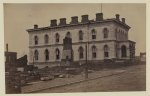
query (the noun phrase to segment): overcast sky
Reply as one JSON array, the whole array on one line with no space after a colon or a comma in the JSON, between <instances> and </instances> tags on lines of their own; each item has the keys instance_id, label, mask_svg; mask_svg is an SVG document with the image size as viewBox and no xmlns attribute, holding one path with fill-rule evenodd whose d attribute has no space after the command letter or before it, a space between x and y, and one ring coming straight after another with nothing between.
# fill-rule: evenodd
<instances>
[{"instance_id":1,"label":"overcast sky","mask_svg":"<svg viewBox=\"0 0 150 96\"><path fill-rule=\"evenodd\" d=\"M79 18L79 22L81 19L81 15L87 14L89 15L89 19L95 19L95 15L96 13L100 13L101 9L100 4L4 4L4 31L5 37L4 35L5 40L4 40L6 45L7 42L9 45L9 51L17 52L18 53L18 57L28 54L29 38L28 34L26 31L26 29L34 28L33 27L34 24L38 24L40 28L41 27L48 26L50 25L50 20L52 19L56 19L59 21L60 18L67 18L67 22L70 22L71 17L74 16L78 16ZM126 18L126 22L131 28L129 31L129 39L136 42L136 55L139 55L140 52L145 52L146 50L146 5L144 4L103 4L103 6L102 10L104 15L104 19L111 18L115 18L115 14L120 14L120 18Z\"/></svg>"}]
</instances>

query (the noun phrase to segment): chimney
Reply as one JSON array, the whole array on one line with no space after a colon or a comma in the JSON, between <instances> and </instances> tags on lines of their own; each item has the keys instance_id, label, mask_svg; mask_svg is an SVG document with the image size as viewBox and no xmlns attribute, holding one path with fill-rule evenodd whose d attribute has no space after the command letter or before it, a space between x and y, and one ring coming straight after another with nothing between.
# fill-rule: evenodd
<instances>
[{"instance_id":1,"label":"chimney","mask_svg":"<svg viewBox=\"0 0 150 96\"><path fill-rule=\"evenodd\" d=\"M57 21L58 20L54 19L52 20L51 21L51 26L50 24L51 27L56 26L57 26Z\"/></svg>"},{"instance_id":2,"label":"chimney","mask_svg":"<svg viewBox=\"0 0 150 96\"><path fill-rule=\"evenodd\" d=\"M59 25L66 25L66 18L60 18L60 22Z\"/></svg>"},{"instance_id":3,"label":"chimney","mask_svg":"<svg viewBox=\"0 0 150 96\"><path fill-rule=\"evenodd\" d=\"M121 15L117 14L116 15L116 20L120 21L118 20L120 20L119 16Z\"/></svg>"},{"instance_id":4,"label":"chimney","mask_svg":"<svg viewBox=\"0 0 150 96\"><path fill-rule=\"evenodd\" d=\"M85 23L89 21L88 19L88 15L82 15L82 19L81 22L84 23Z\"/></svg>"},{"instance_id":5,"label":"chimney","mask_svg":"<svg viewBox=\"0 0 150 96\"><path fill-rule=\"evenodd\" d=\"M78 22L78 16L73 16L72 18L71 16L71 20L70 24L77 24Z\"/></svg>"},{"instance_id":6,"label":"chimney","mask_svg":"<svg viewBox=\"0 0 150 96\"><path fill-rule=\"evenodd\" d=\"M97 13L96 16L96 21L100 21L103 20L103 13Z\"/></svg>"},{"instance_id":7,"label":"chimney","mask_svg":"<svg viewBox=\"0 0 150 96\"><path fill-rule=\"evenodd\" d=\"M34 29L37 29L38 27L38 25L36 23L34 26Z\"/></svg>"},{"instance_id":8,"label":"chimney","mask_svg":"<svg viewBox=\"0 0 150 96\"><path fill-rule=\"evenodd\" d=\"M125 18L122 18L122 22L125 23Z\"/></svg>"},{"instance_id":9,"label":"chimney","mask_svg":"<svg viewBox=\"0 0 150 96\"><path fill-rule=\"evenodd\" d=\"M6 52L8 52L8 44L6 44Z\"/></svg>"}]
</instances>

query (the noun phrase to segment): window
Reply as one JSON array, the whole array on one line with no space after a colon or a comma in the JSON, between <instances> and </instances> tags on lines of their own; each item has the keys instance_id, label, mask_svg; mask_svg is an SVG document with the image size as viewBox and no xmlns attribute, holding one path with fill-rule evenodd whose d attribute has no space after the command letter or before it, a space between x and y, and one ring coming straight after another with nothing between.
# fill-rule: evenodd
<instances>
[{"instance_id":1,"label":"window","mask_svg":"<svg viewBox=\"0 0 150 96\"><path fill-rule=\"evenodd\" d=\"M79 40L83 40L83 33L80 29L79 34Z\"/></svg>"},{"instance_id":2,"label":"window","mask_svg":"<svg viewBox=\"0 0 150 96\"><path fill-rule=\"evenodd\" d=\"M107 28L104 28L103 32L104 36L104 38L108 38L108 32L109 32Z\"/></svg>"},{"instance_id":3,"label":"window","mask_svg":"<svg viewBox=\"0 0 150 96\"><path fill-rule=\"evenodd\" d=\"M38 60L38 56L39 54L37 50L34 51L34 56L35 60Z\"/></svg>"},{"instance_id":4,"label":"window","mask_svg":"<svg viewBox=\"0 0 150 96\"><path fill-rule=\"evenodd\" d=\"M94 28L92 31L92 39L96 39L96 32Z\"/></svg>"},{"instance_id":5,"label":"window","mask_svg":"<svg viewBox=\"0 0 150 96\"><path fill-rule=\"evenodd\" d=\"M60 58L60 52L58 48L56 50L56 60L59 60Z\"/></svg>"},{"instance_id":6,"label":"window","mask_svg":"<svg viewBox=\"0 0 150 96\"><path fill-rule=\"evenodd\" d=\"M56 42L59 42L59 35L60 34L56 33Z\"/></svg>"},{"instance_id":7,"label":"window","mask_svg":"<svg viewBox=\"0 0 150 96\"><path fill-rule=\"evenodd\" d=\"M97 51L96 47L97 46L92 46L92 58L96 58L96 49Z\"/></svg>"},{"instance_id":8,"label":"window","mask_svg":"<svg viewBox=\"0 0 150 96\"><path fill-rule=\"evenodd\" d=\"M124 45L122 45L121 50L122 57L127 57L126 46Z\"/></svg>"},{"instance_id":9,"label":"window","mask_svg":"<svg viewBox=\"0 0 150 96\"><path fill-rule=\"evenodd\" d=\"M104 45L104 57L109 57L109 51L108 53L109 50L108 45Z\"/></svg>"},{"instance_id":10,"label":"window","mask_svg":"<svg viewBox=\"0 0 150 96\"><path fill-rule=\"evenodd\" d=\"M80 46L78 52L79 50L79 59L83 59L84 57L84 52L83 54L84 50L83 47Z\"/></svg>"},{"instance_id":11,"label":"window","mask_svg":"<svg viewBox=\"0 0 150 96\"><path fill-rule=\"evenodd\" d=\"M45 42L45 44L47 44L49 40L49 36L47 34L44 36Z\"/></svg>"},{"instance_id":12,"label":"window","mask_svg":"<svg viewBox=\"0 0 150 96\"><path fill-rule=\"evenodd\" d=\"M39 44L38 43L38 37L36 36L34 37L35 45Z\"/></svg>"},{"instance_id":13,"label":"window","mask_svg":"<svg viewBox=\"0 0 150 96\"><path fill-rule=\"evenodd\" d=\"M49 60L49 52L47 48L45 51L45 60Z\"/></svg>"}]
</instances>

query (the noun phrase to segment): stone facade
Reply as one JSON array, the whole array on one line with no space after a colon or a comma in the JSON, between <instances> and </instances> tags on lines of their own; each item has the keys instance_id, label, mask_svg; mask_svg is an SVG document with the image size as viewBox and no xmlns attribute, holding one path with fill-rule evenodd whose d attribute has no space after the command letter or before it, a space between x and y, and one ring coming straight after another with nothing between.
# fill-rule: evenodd
<instances>
[{"instance_id":1,"label":"stone facade","mask_svg":"<svg viewBox=\"0 0 150 96\"><path fill-rule=\"evenodd\" d=\"M71 21L68 25L65 18L61 18L59 24L57 24L57 20L51 20L51 24L47 27L43 27L39 28L38 25L34 25L34 29L29 29L27 30L29 34L29 63L37 65L38 67L53 66L60 65L65 57L63 56L72 55L72 62L84 62L86 59L86 51L87 53L87 59L90 61L100 61L106 59L131 59L135 57L135 42L128 40L128 32L130 28L125 22L125 18L122 18L122 22L120 19L118 14L117 13L116 18L108 19L103 19L103 14L101 13L97 13L96 15L96 19L94 20L90 20L88 19L88 15L82 15L82 19L80 23L77 16L73 16ZM63 41L65 37L71 38L72 42L71 43L71 52L68 51L70 50L64 50L64 43ZM87 52L86 49L86 44L87 46ZM46 52L45 50L47 50L47 54Z\"/></svg>"}]
</instances>

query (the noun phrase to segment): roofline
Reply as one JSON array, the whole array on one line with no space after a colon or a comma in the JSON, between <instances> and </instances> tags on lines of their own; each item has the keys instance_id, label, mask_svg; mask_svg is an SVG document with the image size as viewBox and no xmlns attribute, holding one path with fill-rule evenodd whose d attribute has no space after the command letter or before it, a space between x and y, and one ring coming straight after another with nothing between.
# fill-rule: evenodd
<instances>
[{"instance_id":1,"label":"roofline","mask_svg":"<svg viewBox=\"0 0 150 96\"><path fill-rule=\"evenodd\" d=\"M136 42L129 40L125 41L117 41L120 42L130 42L136 44Z\"/></svg>"},{"instance_id":2,"label":"roofline","mask_svg":"<svg viewBox=\"0 0 150 96\"><path fill-rule=\"evenodd\" d=\"M11 52L7 51L9 52L5 51L6 54L13 54L11 53L16 54L18 53L16 52Z\"/></svg>"},{"instance_id":3,"label":"roofline","mask_svg":"<svg viewBox=\"0 0 150 96\"><path fill-rule=\"evenodd\" d=\"M124 23L115 19L116 18L111 18L113 19L107 19L100 21L93 21L89 20L89 22L83 23L80 22L76 24L72 24L60 25L51 27L51 26L46 27L42 27L34 29L28 29L25 31L30 32L43 30L46 30L58 28L66 27L75 26L82 25L93 24L100 23L111 22L115 22L127 28L128 29L132 28L131 27Z\"/></svg>"}]
</instances>

